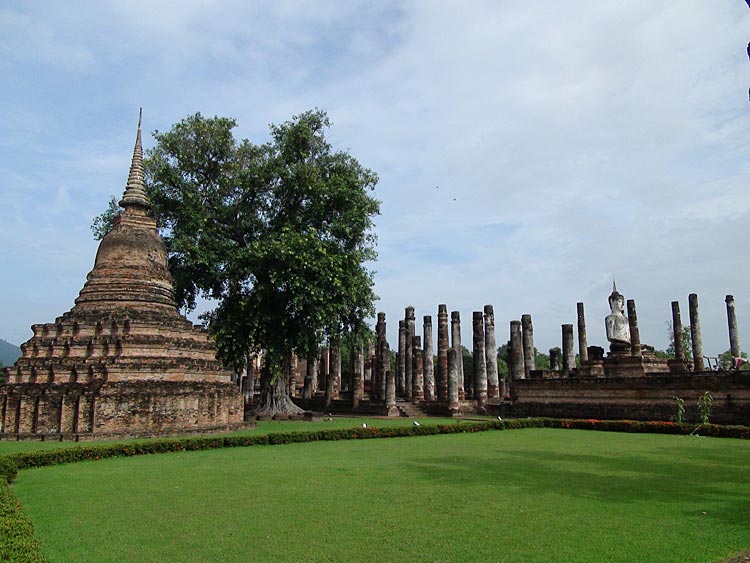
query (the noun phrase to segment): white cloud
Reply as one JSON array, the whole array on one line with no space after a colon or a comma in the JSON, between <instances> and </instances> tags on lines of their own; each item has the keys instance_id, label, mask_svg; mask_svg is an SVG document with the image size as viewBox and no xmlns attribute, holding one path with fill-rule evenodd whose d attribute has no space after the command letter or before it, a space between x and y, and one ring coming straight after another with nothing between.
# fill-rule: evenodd
<instances>
[{"instance_id":1,"label":"white cloud","mask_svg":"<svg viewBox=\"0 0 750 563\"><path fill-rule=\"evenodd\" d=\"M699 1L516 2L266 2L109 2L78 9L70 5L17 4L0 12L0 20L9 37L34 37L34 48L0 47L0 66L14 77L13 87L0 95L0 106L10 118L2 127L6 156L0 156L5 207L13 210L14 237L2 239L37 253L31 239L63 232L71 254L90 253L88 222L123 185L131 150L135 108L145 106L145 130L164 129L190 112L237 116L240 134L263 141L268 125L316 105L328 111L334 123L332 141L378 172L382 214L377 221L380 249L376 289L393 331L406 303L414 303L418 314L436 314L438 302L461 310L468 328L471 311L493 302L500 331L507 331L507 320L532 312L540 349L558 344L561 323L575 320L575 301L586 301L591 343L603 343L600 328L613 275L625 296L637 299L643 340L665 347L669 302L695 290L701 297L706 346L724 351L723 293L736 293L742 331L750 298L740 294L749 269L741 258L741 242L750 211L744 183L748 172L747 61L744 5ZM67 290L77 292L84 280L86 265ZM55 301L49 319L73 304ZM13 299L14 287L6 287L0 299ZM11 258L9 270L21 270L23 264ZM22 325L42 320L23 318Z\"/></svg>"}]
</instances>

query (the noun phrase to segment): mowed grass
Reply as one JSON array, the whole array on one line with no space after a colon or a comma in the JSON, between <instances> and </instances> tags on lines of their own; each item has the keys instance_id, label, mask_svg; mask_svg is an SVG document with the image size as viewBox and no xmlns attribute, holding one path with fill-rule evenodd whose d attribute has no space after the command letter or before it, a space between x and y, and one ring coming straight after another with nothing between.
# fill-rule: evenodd
<instances>
[{"instance_id":1,"label":"mowed grass","mask_svg":"<svg viewBox=\"0 0 750 563\"><path fill-rule=\"evenodd\" d=\"M33 521L44 552L55 562L126 562L367 561L390 562L452 561L535 562L710 562L750 546L750 442L739 440L550 429L529 429L407 438L291 444L110 459L22 471L13 487Z\"/></svg>"}]
</instances>

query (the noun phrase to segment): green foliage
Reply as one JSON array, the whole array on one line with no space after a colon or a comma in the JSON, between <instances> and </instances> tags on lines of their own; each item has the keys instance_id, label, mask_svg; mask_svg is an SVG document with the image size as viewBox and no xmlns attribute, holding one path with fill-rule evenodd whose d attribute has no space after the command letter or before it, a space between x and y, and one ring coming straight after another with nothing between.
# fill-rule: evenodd
<instances>
[{"instance_id":1,"label":"green foliage","mask_svg":"<svg viewBox=\"0 0 750 563\"><path fill-rule=\"evenodd\" d=\"M33 526L28 516L22 512L20 502L12 492L4 479L0 479L0 561L11 563L45 563L49 561L40 553L39 542L35 539Z\"/></svg>"},{"instance_id":2,"label":"green foliage","mask_svg":"<svg viewBox=\"0 0 750 563\"><path fill-rule=\"evenodd\" d=\"M676 396L673 397L676 403L676 413L674 417L675 422L679 423L683 423L685 419L685 413L684 400Z\"/></svg>"},{"instance_id":3,"label":"green foliage","mask_svg":"<svg viewBox=\"0 0 750 563\"><path fill-rule=\"evenodd\" d=\"M683 326L682 335L682 340L685 359L688 359L692 357L692 340L689 326ZM676 358L676 355L674 339L674 332L672 322L671 320L666 323L669 342L666 352L666 358Z\"/></svg>"},{"instance_id":4,"label":"green foliage","mask_svg":"<svg viewBox=\"0 0 750 563\"><path fill-rule=\"evenodd\" d=\"M122 211L115 196L111 196L106 210L101 214L95 217L90 228L95 239L100 240L102 239L111 231L115 217Z\"/></svg>"},{"instance_id":5,"label":"green foliage","mask_svg":"<svg viewBox=\"0 0 750 563\"><path fill-rule=\"evenodd\" d=\"M735 369L735 359L732 354L730 349L719 355L718 360L720 369L725 370ZM746 370L750 369L750 364L745 363L738 368L740 370ZM741 352L741 358L748 360L748 354L744 352Z\"/></svg>"},{"instance_id":6,"label":"green foliage","mask_svg":"<svg viewBox=\"0 0 750 563\"><path fill-rule=\"evenodd\" d=\"M16 476L18 469L17 461L10 456L0 456L0 561L11 563L44 563L48 560L42 556L39 550L39 542L35 539L33 526L27 515L22 512L20 503L8 485Z\"/></svg>"},{"instance_id":7,"label":"green foliage","mask_svg":"<svg viewBox=\"0 0 750 563\"><path fill-rule=\"evenodd\" d=\"M461 347L463 368L464 372L464 381L473 381L473 353L469 349L462 345Z\"/></svg>"},{"instance_id":8,"label":"green foliage","mask_svg":"<svg viewBox=\"0 0 750 563\"><path fill-rule=\"evenodd\" d=\"M509 376L509 367L507 362L508 352L508 347L507 343L499 347L498 348L497 353L498 373L499 379L507 379Z\"/></svg>"},{"instance_id":9,"label":"green foliage","mask_svg":"<svg viewBox=\"0 0 750 563\"><path fill-rule=\"evenodd\" d=\"M713 399L712 395L707 391L698 399L697 405L701 423L703 425L709 425L709 416L710 416Z\"/></svg>"},{"instance_id":10,"label":"green foliage","mask_svg":"<svg viewBox=\"0 0 750 563\"><path fill-rule=\"evenodd\" d=\"M379 203L369 195L378 178L347 153L334 151L324 135L331 124L323 111L314 110L302 114L285 123L271 126L271 142L259 146L233 137L234 120L223 118L207 119L198 114L185 118L168 132L155 134L157 144L148 154L146 165L149 191L170 252L170 265L180 302L190 308L199 294L219 300L218 307L205 317L217 341L221 358L236 369L243 367L246 349L253 345L265 348L274 374L283 375L292 349L302 358L314 353L325 338L348 331L362 333L365 319L374 313L373 275L363 265L376 259L372 217L379 212Z\"/></svg>"},{"instance_id":11,"label":"green foliage","mask_svg":"<svg viewBox=\"0 0 750 563\"><path fill-rule=\"evenodd\" d=\"M535 346L534 350L535 356L535 369L540 370L546 369L550 369L550 360L549 355L538 351Z\"/></svg>"}]
</instances>

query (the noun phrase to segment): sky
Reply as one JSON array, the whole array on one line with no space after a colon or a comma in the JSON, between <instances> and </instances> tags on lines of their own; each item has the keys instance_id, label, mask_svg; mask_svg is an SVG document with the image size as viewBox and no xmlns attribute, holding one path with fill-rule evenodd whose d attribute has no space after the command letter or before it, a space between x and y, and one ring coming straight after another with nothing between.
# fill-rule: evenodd
<instances>
[{"instance_id":1,"label":"sky","mask_svg":"<svg viewBox=\"0 0 750 563\"><path fill-rule=\"evenodd\" d=\"M742 346L750 351L750 262L744 253L750 227L749 62L750 11L743 0L462 1L115 1L5 2L0 6L0 72L0 222L0 337L17 345L31 337L30 324L48 322L70 309L93 264L97 246L89 228L94 217L125 188L139 109L143 107L144 148L153 146L152 136L193 113L235 117L238 136L259 143L268 140L268 126L318 106L331 118L330 141L380 175L374 196L383 203L376 224L379 259L373 266L378 311L385 312L392 349L407 304L435 321L439 302L462 313L464 345L471 345L471 313L494 305L498 345L509 338L509 321L531 313L537 349L560 346L562 323L576 323L576 302L585 302L589 345L605 346L604 321L614 278L621 293L636 301L641 341L665 349L671 301L678 300L687 326L689 293L698 293L705 353L712 356L729 349L724 296L735 295Z\"/></svg>"}]
</instances>

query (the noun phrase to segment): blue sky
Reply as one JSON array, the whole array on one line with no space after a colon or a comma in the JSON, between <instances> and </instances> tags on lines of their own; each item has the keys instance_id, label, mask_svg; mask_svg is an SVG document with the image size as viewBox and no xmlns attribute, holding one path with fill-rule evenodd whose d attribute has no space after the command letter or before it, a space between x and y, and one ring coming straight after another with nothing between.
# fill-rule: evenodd
<instances>
[{"instance_id":1,"label":"blue sky","mask_svg":"<svg viewBox=\"0 0 750 563\"><path fill-rule=\"evenodd\" d=\"M31 323L49 322L70 308L92 265L97 246L89 230L90 222L125 185L139 107L144 107L144 131L165 130L191 112L236 117L239 135L260 143L267 139L269 125L316 106L327 111L333 123L331 141L380 174L376 195L383 203L377 222L379 260L375 267L379 310L386 312L392 343L405 305L414 304L417 316L437 313L438 302L463 313L465 342L470 342L470 314L487 303L494 304L499 343L508 339L508 322L528 312L533 316L538 349L559 345L561 323L575 323L577 300L585 303L590 344L604 345L603 323L613 276L625 297L636 299L642 340L664 349L671 300L679 299L687 319L687 294L699 293L705 348L712 354L728 349L724 295L735 294L743 346L750 350L750 264L744 254L750 216L748 114L750 15L745 2L665 1L433 1L417 2L188 2L4 2L0 10L2 88L0 92L0 197L3 223L0 232L0 337L17 344L29 338Z\"/></svg>"}]
</instances>

